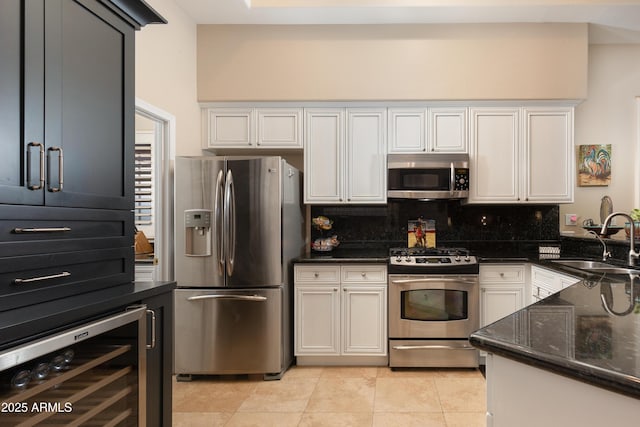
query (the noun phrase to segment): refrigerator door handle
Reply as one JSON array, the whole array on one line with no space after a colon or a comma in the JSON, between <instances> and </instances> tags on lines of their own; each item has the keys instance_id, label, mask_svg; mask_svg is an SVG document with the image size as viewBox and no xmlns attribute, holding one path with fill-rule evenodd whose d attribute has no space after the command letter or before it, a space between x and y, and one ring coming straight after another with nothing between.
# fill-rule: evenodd
<instances>
[{"instance_id":1,"label":"refrigerator door handle","mask_svg":"<svg viewBox=\"0 0 640 427\"><path fill-rule=\"evenodd\" d=\"M232 170L230 168L227 173L225 185L225 230L226 242L225 246L226 252L226 260L227 274L230 278L233 274L234 269L235 253L236 223L235 218L235 196Z\"/></svg>"},{"instance_id":2,"label":"refrigerator door handle","mask_svg":"<svg viewBox=\"0 0 640 427\"><path fill-rule=\"evenodd\" d=\"M224 190L224 175L222 170L219 170L216 182L215 197L214 214L216 241L216 247L219 259L218 260L221 270L223 270L225 263L224 242L224 238L222 234L224 229L223 219L223 209L221 203L223 203L222 199Z\"/></svg>"},{"instance_id":3,"label":"refrigerator door handle","mask_svg":"<svg viewBox=\"0 0 640 427\"><path fill-rule=\"evenodd\" d=\"M230 300L253 301L261 302L267 300L267 297L256 295L197 295L199 296L188 297L187 299L188 301L207 300Z\"/></svg>"}]
</instances>

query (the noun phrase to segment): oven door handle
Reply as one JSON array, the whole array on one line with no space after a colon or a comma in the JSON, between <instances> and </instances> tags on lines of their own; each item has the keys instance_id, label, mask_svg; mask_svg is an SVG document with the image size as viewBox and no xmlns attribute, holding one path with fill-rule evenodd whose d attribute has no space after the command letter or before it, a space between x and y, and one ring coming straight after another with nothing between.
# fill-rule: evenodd
<instances>
[{"instance_id":1,"label":"oven door handle","mask_svg":"<svg viewBox=\"0 0 640 427\"><path fill-rule=\"evenodd\" d=\"M466 345L458 346L436 345L417 345L413 346L409 345L400 345L391 347L395 350L424 350L433 349L456 350L475 350L475 348L471 346Z\"/></svg>"},{"instance_id":2,"label":"oven door handle","mask_svg":"<svg viewBox=\"0 0 640 427\"><path fill-rule=\"evenodd\" d=\"M407 279L392 279L391 282L393 284L408 284L430 282L448 282L463 283L467 283L472 284L477 283L477 279L473 278L438 278L432 277L434 278Z\"/></svg>"}]
</instances>

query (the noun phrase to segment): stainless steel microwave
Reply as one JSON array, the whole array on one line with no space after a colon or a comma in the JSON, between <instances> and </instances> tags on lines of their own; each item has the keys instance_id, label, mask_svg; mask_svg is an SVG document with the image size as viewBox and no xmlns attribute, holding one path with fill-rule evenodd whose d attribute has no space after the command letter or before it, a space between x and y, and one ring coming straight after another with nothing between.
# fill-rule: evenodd
<instances>
[{"instance_id":1,"label":"stainless steel microwave","mask_svg":"<svg viewBox=\"0 0 640 427\"><path fill-rule=\"evenodd\" d=\"M426 154L390 154L387 159L388 177L388 185L387 198L392 199L458 199L467 198L469 193L469 156L465 154L424 153Z\"/></svg>"}]
</instances>

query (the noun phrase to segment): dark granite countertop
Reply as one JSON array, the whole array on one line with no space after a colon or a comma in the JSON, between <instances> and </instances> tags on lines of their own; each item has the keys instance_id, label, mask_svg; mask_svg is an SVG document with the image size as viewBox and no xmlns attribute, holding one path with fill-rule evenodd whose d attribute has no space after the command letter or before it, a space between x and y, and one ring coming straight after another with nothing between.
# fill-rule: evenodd
<instances>
[{"instance_id":1,"label":"dark granite countertop","mask_svg":"<svg viewBox=\"0 0 640 427\"><path fill-rule=\"evenodd\" d=\"M339 247L329 252L313 252L295 259L294 262L299 263L320 263L324 262L347 263L388 263L388 249L380 247L364 248L345 248Z\"/></svg>"},{"instance_id":2,"label":"dark granite countertop","mask_svg":"<svg viewBox=\"0 0 640 427\"><path fill-rule=\"evenodd\" d=\"M635 397L640 399L640 277L593 275L583 273L583 280L567 288L475 332L471 336L470 341L477 348L594 385ZM624 316L607 313L601 300L601 294L610 302L610 309L616 313L630 312ZM630 302L631 286L633 290L635 302Z\"/></svg>"},{"instance_id":3,"label":"dark granite countertop","mask_svg":"<svg viewBox=\"0 0 640 427\"><path fill-rule=\"evenodd\" d=\"M151 297L172 291L176 286L175 282L134 282L51 301L31 306L0 312L0 349L16 345L25 340L29 340L56 330L65 329L79 319L85 321L89 318L103 316L126 305L136 303Z\"/></svg>"}]
</instances>

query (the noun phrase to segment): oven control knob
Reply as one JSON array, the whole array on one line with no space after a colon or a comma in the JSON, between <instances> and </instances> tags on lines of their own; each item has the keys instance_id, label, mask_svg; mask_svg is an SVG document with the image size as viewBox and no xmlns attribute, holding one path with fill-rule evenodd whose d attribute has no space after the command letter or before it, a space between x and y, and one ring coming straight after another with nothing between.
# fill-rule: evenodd
<instances>
[{"instance_id":1,"label":"oven control knob","mask_svg":"<svg viewBox=\"0 0 640 427\"><path fill-rule=\"evenodd\" d=\"M457 255L455 257L455 262L460 262L460 257L461 256Z\"/></svg>"},{"instance_id":2,"label":"oven control knob","mask_svg":"<svg viewBox=\"0 0 640 427\"><path fill-rule=\"evenodd\" d=\"M411 260L412 259L408 256L405 256L405 260L406 262L410 262Z\"/></svg>"},{"instance_id":3,"label":"oven control knob","mask_svg":"<svg viewBox=\"0 0 640 427\"><path fill-rule=\"evenodd\" d=\"M470 255L467 255L464 260L466 261L464 262L470 262L471 260L469 256Z\"/></svg>"},{"instance_id":4,"label":"oven control knob","mask_svg":"<svg viewBox=\"0 0 640 427\"><path fill-rule=\"evenodd\" d=\"M399 256L396 257L396 262L402 262L402 258Z\"/></svg>"}]
</instances>

